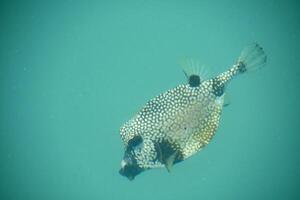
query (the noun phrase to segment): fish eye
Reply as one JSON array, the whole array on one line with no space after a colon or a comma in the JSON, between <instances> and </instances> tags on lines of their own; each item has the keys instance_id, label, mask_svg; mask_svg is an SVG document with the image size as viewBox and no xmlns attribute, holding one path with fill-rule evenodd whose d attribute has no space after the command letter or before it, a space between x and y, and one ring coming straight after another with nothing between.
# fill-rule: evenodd
<instances>
[{"instance_id":1,"label":"fish eye","mask_svg":"<svg viewBox=\"0 0 300 200\"><path fill-rule=\"evenodd\" d=\"M140 145L143 141L142 137L140 135L136 135L138 136L135 136L131 139L128 141L128 147L130 148L134 148Z\"/></svg>"}]
</instances>

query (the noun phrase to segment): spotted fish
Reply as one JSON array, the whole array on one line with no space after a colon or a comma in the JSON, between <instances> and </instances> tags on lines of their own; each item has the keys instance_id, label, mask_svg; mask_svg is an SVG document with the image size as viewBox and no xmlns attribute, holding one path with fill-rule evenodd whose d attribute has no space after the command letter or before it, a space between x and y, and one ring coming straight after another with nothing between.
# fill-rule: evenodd
<instances>
[{"instance_id":1,"label":"spotted fish","mask_svg":"<svg viewBox=\"0 0 300 200\"><path fill-rule=\"evenodd\" d=\"M161 167L166 167L169 172L173 165L186 159L198 152L208 144L214 135L218 127L221 113L224 106L224 97L226 87L231 79L235 76L253 70L258 69L266 63L266 56L262 48L257 44L253 44L244 49L237 61L230 69L213 78L203 81L201 76L192 70L183 69L188 79L188 84L182 84L159 95L151 100L131 119L120 128L121 139L123 140L125 153L121 165L120 174L127 177L129 180L133 180L135 176L146 170Z\"/></svg>"}]
</instances>

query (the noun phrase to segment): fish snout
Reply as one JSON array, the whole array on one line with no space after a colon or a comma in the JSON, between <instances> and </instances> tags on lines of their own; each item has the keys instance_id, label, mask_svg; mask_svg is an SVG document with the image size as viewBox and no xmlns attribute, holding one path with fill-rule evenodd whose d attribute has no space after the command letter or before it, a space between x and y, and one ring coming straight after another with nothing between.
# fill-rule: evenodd
<instances>
[{"instance_id":1,"label":"fish snout","mask_svg":"<svg viewBox=\"0 0 300 200\"><path fill-rule=\"evenodd\" d=\"M121 162L121 169L119 171L120 175L127 177L129 180L133 180L135 177L137 175L143 171L143 169L138 166L138 165L132 158L128 157L124 157L124 158Z\"/></svg>"}]
</instances>

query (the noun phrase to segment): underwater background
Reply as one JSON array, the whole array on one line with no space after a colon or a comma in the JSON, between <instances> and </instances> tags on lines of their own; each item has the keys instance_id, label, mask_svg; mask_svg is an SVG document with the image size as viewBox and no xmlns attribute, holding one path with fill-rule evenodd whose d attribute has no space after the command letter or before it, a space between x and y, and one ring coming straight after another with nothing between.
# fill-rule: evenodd
<instances>
[{"instance_id":1,"label":"underwater background","mask_svg":"<svg viewBox=\"0 0 300 200\"><path fill-rule=\"evenodd\" d=\"M0 6L0 174L0 200L121 199L139 200L162 199L167 200L200 199L300 199L300 150L299 146L300 134L299 128L300 66L299 54L300 34L300 3L296 1L237 1L232 0L222 1L154 1L28 1L1 1ZM178 63L185 57L199 60L211 78L230 67L235 62L243 48L254 42L260 43L268 57L267 65L263 69L235 78L230 84L227 91L230 103L223 111L219 128L212 142L199 153L174 167L171 173L164 169L149 170L136 177L132 182L118 174L124 149L119 134L119 127L129 119L152 97L187 81Z\"/></svg>"}]
</instances>

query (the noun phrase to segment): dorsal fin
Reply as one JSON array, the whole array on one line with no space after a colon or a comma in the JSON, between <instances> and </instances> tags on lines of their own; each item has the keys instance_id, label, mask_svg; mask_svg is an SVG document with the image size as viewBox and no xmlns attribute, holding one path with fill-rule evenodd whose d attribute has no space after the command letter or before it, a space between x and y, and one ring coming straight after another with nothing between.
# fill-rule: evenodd
<instances>
[{"instance_id":1,"label":"dorsal fin","mask_svg":"<svg viewBox=\"0 0 300 200\"><path fill-rule=\"evenodd\" d=\"M181 66L183 71L187 78L188 82L191 87L197 87L200 85L204 78L205 74L203 69L203 65L202 67L199 62L193 59L183 59L181 63Z\"/></svg>"}]
</instances>

